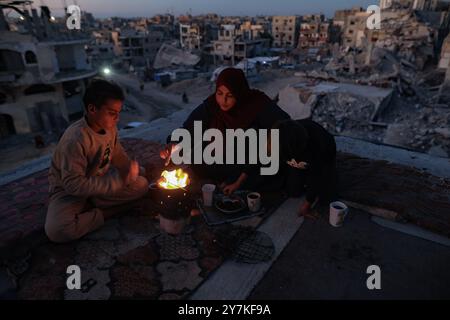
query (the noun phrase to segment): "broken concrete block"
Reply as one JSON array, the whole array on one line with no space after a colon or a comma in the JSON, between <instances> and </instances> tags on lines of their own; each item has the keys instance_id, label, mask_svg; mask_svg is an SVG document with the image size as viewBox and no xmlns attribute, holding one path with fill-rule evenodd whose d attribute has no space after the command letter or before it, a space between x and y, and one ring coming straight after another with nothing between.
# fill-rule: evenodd
<instances>
[{"instance_id":1,"label":"broken concrete block","mask_svg":"<svg viewBox=\"0 0 450 320\"><path fill-rule=\"evenodd\" d=\"M311 105L308 103L311 103L310 98L313 94L311 89L299 89L289 86L279 91L279 100L278 104L283 110L289 114L292 119L305 119L311 117Z\"/></svg>"},{"instance_id":2,"label":"broken concrete block","mask_svg":"<svg viewBox=\"0 0 450 320\"><path fill-rule=\"evenodd\" d=\"M412 130L409 125L403 124L390 124L387 129L383 141L386 144L397 146L408 146L409 142L413 140L414 136L414 132Z\"/></svg>"}]
</instances>

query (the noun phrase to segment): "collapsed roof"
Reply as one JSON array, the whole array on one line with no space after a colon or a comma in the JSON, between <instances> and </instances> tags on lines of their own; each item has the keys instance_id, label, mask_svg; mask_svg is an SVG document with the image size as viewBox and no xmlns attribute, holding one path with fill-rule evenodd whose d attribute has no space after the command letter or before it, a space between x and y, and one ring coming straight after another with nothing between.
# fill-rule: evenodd
<instances>
[{"instance_id":1,"label":"collapsed roof","mask_svg":"<svg viewBox=\"0 0 450 320\"><path fill-rule=\"evenodd\" d=\"M169 67L174 66L193 66L200 62L200 57L198 56L182 50L168 44L163 44L159 50L156 56L153 67L156 69L160 69Z\"/></svg>"}]
</instances>

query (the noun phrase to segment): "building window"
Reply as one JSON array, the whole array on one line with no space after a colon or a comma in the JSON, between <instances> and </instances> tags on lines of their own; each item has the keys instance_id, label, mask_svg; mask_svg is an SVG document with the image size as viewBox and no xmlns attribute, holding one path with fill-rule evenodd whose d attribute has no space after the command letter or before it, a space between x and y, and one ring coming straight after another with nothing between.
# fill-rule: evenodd
<instances>
[{"instance_id":1,"label":"building window","mask_svg":"<svg viewBox=\"0 0 450 320\"><path fill-rule=\"evenodd\" d=\"M26 64L35 64L37 63L37 59L35 53L32 51L26 51L25 54L25 58Z\"/></svg>"},{"instance_id":2,"label":"building window","mask_svg":"<svg viewBox=\"0 0 450 320\"><path fill-rule=\"evenodd\" d=\"M23 59L21 53L16 51L8 50L0 50L0 72L3 71L12 71L25 70L25 67L23 63Z\"/></svg>"}]
</instances>

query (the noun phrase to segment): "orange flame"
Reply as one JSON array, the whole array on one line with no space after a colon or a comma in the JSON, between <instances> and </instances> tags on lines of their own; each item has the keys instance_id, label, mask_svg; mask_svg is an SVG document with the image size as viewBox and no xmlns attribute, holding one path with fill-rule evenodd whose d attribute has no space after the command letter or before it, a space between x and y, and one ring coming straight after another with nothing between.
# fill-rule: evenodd
<instances>
[{"instance_id":1,"label":"orange flame","mask_svg":"<svg viewBox=\"0 0 450 320\"><path fill-rule=\"evenodd\" d=\"M163 171L161 175L161 177L158 182L159 186L165 189L176 189L185 188L188 184L188 174L182 171L184 170L180 169L175 169L177 170L169 171Z\"/></svg>"}]
</instances>

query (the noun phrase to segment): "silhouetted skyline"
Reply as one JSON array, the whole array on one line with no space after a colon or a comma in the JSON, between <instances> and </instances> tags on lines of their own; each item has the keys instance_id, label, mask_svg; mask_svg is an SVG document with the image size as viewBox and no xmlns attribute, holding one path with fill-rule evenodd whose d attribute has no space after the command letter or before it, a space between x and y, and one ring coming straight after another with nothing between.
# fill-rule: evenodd
<instances>
[{"instance_id":1,"label":"silhouetted skyline","mask_svg":"<svg viewBox=\"0 0 450 320\"><path fill-rule=\"evenodd\" d=\"M184 14L189 12L195 15L209 13L216 13L220 15L234 15L239 16L248 15L252 16L261 15L299 15L315 13L322 13L329 17L333 16L335 11L341 9L348 9L354 6L360 6L365 8L372 4L379 4L379 0L317 0L313 1L309 0L130 0L126 1L120 0L80 0L76 1L66 0L67 5L75 3L79 5L82 10L93 13L95 17L103 18L112 16L127 17L148 17L157 14L172 13L176 15ZM64 0L43 0L34 2L37 7L40 3L49 5L55 12L62 11Z\"/></svg>"}]
</instances>

